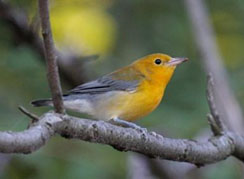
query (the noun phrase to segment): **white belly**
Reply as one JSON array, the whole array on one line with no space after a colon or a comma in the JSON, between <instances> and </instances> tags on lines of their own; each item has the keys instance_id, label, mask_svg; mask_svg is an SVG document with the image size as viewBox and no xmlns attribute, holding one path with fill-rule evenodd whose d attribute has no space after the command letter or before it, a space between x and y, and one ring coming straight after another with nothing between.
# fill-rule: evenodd
<instances>
[{"instance_id":1,"label":"white belly","mask_svg":"<svg viewBox=\"0 0 244 179\"><path fill-rule=\"evenodd\" d=\"M81 95L79 99L72 98L65 100L64 101L64 107L67 109L75 111L81 113L85 113L94 117L95 119L107 121L111 119L119 116L119 112L115 110L108 110L108 106L120 105L118 101L114 100L113 101L114 96L118 95L124 95L122 94L127 93L129 92L111 91L113 92L109 92L97 95L84 96L82 99Z\"/></svg>"},{"instance_id":2,"label":"white belly","mask_svg":"<svg viewBox=\"0 0 244 179\"><path fill-rule=\"evenodd\" d=\"M94 112L93 109L92 105L88 100L84 99L78 99L74 100L64 101L64 106L67 110L68 109L81 113L85 113L89 115L93 115Z\"/></svg>"}]
</instances>

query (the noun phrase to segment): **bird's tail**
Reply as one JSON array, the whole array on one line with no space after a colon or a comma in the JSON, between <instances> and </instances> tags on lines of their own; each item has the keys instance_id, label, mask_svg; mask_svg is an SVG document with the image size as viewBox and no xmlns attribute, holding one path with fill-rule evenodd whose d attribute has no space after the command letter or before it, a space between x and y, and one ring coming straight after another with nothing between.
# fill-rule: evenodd
<instances>
[{"instance_id":1,"label":"bird's tail","mask_svg":"<svg viewBox=\"0 0 244 179\"><path fill-rule=\"evenodd\" d=\"M31 102L31 104L35 107L47 106L51 106L52 104L52 100L50 99L43 99L39 100L36 100Z\"/></svg>"}]
</instances>

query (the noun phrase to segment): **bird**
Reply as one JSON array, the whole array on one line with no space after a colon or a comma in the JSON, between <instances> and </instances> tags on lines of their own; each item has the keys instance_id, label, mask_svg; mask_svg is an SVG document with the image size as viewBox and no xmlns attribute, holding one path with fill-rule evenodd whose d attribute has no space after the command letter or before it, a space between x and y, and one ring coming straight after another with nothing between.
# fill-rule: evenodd
<instances>
[{"instance_id":1,"label":"bird","mask_svg":"<svg viewBox=\"0 0 244 179\"><path fill-rule=\"evenodd\" d=\"M160 53L156 53L154 54L150 54L135 61L131 64L101 77L95 80L79 85L62 96L65 109L87 114L94 117L94 119L107 121L120 126L140 129L141 127L132 122L149 114L158 106L162 99L166 88L173 75L175 70L178 65L188 60L188 58L180 57L176 57L174 58L168 55ZM53 106L52 99L42 99L31 102L32 105L36 107L43 106Z\"/></svg>"}]
</instances>

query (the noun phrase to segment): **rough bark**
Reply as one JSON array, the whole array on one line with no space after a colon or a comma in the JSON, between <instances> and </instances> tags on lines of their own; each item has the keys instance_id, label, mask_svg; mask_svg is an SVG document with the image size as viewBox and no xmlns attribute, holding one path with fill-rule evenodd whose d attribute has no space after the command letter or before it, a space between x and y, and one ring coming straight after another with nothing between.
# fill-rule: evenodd
<instances>
[{"instance_id":1,"label":"rough bark","mask_svg":"<svg viewBox=\"0 0 244 179\"><path fill-rule=\"evenodd\" d=\"M226 133L220 136L211 137L207 142L200 142L184 139L175 139L167 138L153 132L145 132L129 128L119 127L103 121L95 121L73 117L67 115L63 115L49 112L43 115L40 120L28 129L22 132L0 132L0 152L5 153L30 153L36 151L41 147L55 134L59 134L64 137L78 139L90 142L109 145L120 151L132 151L140 153L150 157L170 160L186 162L192 163L198 166L217 162L225 159L230 156L234 156L241 160L244 159L244 137L231 132Z\"/></svg>"}]
</instances>

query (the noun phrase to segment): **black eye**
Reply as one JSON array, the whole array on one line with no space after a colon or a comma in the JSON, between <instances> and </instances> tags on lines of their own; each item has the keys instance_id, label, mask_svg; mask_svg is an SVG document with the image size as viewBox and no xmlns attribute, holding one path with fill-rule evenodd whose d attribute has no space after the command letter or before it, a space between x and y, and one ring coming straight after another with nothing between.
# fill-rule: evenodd
<instances>
[{"instance_id":1,"label":"black eye","mask_svg":"<svg viewBox=\"0 0 244 179\"><path fill-rule=\"evenodd\" d=\"M155 65L156 64L158 65L162 63L161 59L156 59L155 61Z\"/></svg>"}]
</instances>

